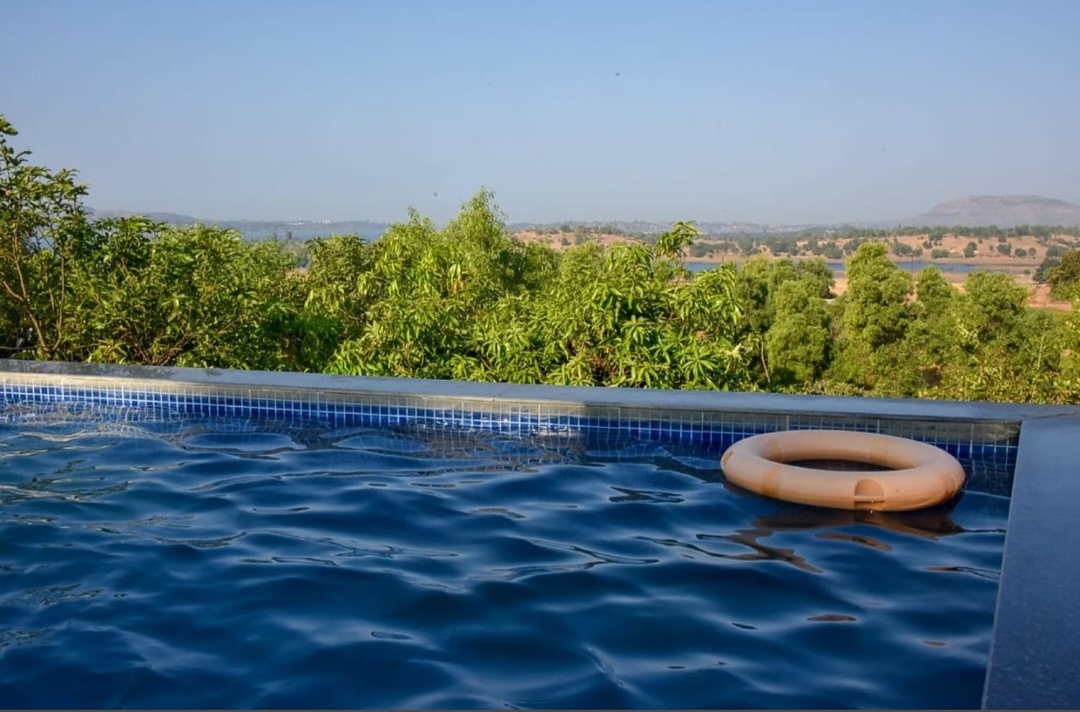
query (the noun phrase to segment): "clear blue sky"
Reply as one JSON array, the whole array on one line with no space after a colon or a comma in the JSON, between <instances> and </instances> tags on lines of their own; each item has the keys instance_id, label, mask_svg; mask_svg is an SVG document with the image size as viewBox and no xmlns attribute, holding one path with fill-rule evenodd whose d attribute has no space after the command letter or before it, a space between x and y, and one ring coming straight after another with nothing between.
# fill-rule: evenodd
<instances>
[{"instance_id":1,"label":"clear blue sky","mask_svg":"<svg viewBox=\"0 0 1080 712\"><path fill-rule=\"evenodd\" d=\"M397 220L410 205L441 221L481 186L492 188L512 221L676 219L794 222L890 219L922 212L934 203L971 194L1039 194L1080 203L1080 0L743 0L2 0L3 40L0 44L0 109L20 131L17 141L46 166L79 168L95 207L184 213L207 218Z\"/></svg>"}]
</instances>

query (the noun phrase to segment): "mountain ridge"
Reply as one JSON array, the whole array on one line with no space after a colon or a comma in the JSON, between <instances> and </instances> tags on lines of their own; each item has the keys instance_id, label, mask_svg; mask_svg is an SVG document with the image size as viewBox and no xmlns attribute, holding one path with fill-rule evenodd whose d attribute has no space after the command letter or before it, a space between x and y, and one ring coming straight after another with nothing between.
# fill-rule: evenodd
<instances>
[{"instance_id":1,"label":"mountain ridge","mask_svg":"<svg viewBox=\"0 0 1080 712\"><path fill-rule=\"evenodd\" d=\"M784 234L806 230L846 227L887 229L891 227L990 227L1009 228L1025 225L1036 225L1069 227L1080 226L1080 205L1057 199L1034 195L972 195L936 204L926 213L897 220L822 223L778 224L738 221L698 221L697 225L705 234L770 233ZM293 237L301 239L330 234L357 234L366 238L378 238L390 224L368 220L324 221L305 220L285 221L259 220L211 220L167 212L142 213L124 210L102 210L90 208L93 218L102 218L144 215L155 221L181 225L200 223L241 231L246 237ZM507 225L511 232L538 228L549 229L565 226L611 227L625 234L659 234L669 229L674 222L630 220L586 221L562 221L544 222L514 222Z\"/></svg>"},{"instance_id":2,"label":"mountain ridge","mask_svg":"<svg viewBox=\"0 0 1080 712\"><path fill-rule=\"evenodd\" d=\"M972 195L935 205L928 212L898 221L901 226L949 227L953 226L1010 228L1025 225L1071 226L1080 225L1080 206L1063 200L1033 195Z\"/></svg>"},{"instance_id":3,"label":"mountain ridge","mask_svg":"<svg viewBox=\"0 0 1080 712\"><path fill-rule=\"evenodd\" d=\"M258 239L275 237L304 239L332 234L357 234L362 237L372 239L380 237L390 224L367 220L327 221L299 220L287 221L232 219L219 220L198 218L187 215L168 212L142 212L123 210L108 210L89 208L88 211L93 219L102 219L140 215L154 221L175 225L191 225L196 223L215 226L222 229L234 229L240 231L245 237Z\"/></svg>"}]
</instances>

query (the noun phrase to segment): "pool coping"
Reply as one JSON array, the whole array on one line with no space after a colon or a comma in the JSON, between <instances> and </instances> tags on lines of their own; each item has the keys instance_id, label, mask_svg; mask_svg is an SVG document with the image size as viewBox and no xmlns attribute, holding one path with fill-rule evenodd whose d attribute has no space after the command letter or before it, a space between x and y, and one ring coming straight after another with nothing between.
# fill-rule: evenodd
<instances>
[{"instance_id":1,"label":"pool coping","mask_svg":"<svg viewBox=\"0 0 1080 712\"><path fill-rule=\"evenodd\" d=\"M165 387L254 394L282 390L315 393L324 398L380 398L422 404L470 403L481 409L508 404L528 404L551 412L608 413L722 413L771 418L774 426L784 427L784 417L861 419L904 428L928 428L964 425L988 430L992 437L1018 437L1008 526L982 707L986 709L1080 708L1080 676L1074 675L1070 656L1080 635L1080 614L1073 605L1080 593L1080 568L1073 564L1080 551L1080 529L1062 526L1075 512L1074 503L1080 504L1080 477L1073 476L1068 467L1080 461L1080 438L1068 436L1080 433L1080 406L1062 406L701 391L679 391L502 384L412 379L358 377L315 374L0 360L0 374L9 381L73 383L89 390L137 382Z\"/></svg>"}]
</instances>

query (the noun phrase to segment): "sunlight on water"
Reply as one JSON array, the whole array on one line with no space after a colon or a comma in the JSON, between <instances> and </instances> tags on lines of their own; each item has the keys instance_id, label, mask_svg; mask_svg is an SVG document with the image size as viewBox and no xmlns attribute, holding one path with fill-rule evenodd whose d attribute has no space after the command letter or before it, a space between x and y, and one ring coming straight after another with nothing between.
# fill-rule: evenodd
<instances>
[{"instance_id":1,"label":"sunlight on water","mask_svg":"<svg viewBox=\"0 0 1080 712\"><path fill-rule=\"evenodd\" d=\"M0 676L6 705L18 707L970 707L980 704L1009 500L972 491L945 507L903 515L826 511L775 502L744 493L722 481L716 453L651 443L568 436L513 436L435 429L338 429L219 419L126 418L108 423L101 415L7 408L0 416Z\"/></svg>"}]
</instances>

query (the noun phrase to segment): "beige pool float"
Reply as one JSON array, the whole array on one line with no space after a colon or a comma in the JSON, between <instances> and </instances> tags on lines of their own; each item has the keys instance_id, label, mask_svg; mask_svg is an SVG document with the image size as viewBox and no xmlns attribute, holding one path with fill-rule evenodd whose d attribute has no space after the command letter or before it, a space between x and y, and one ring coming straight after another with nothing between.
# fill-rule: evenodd
<instances>
[{"instance_id":1,"label":"beige pool float","mask_svg":"<svg viewBox=\"0 0 1080 712\"><path fill-rule=\"evenodd\" d=\"M898 437L862 432L823 430L799 430L761 434L740 440L727 449L720 461L726 478L735 484L762 495L798 503L848 510L905 511L928 507L950 499L962 489L965 479L963 467L954 457L932 445ZM785 463L807 460L838 460L872 464L890 469L882 471L840 471L808 468Z\"/></svg>"}]
</instances>

